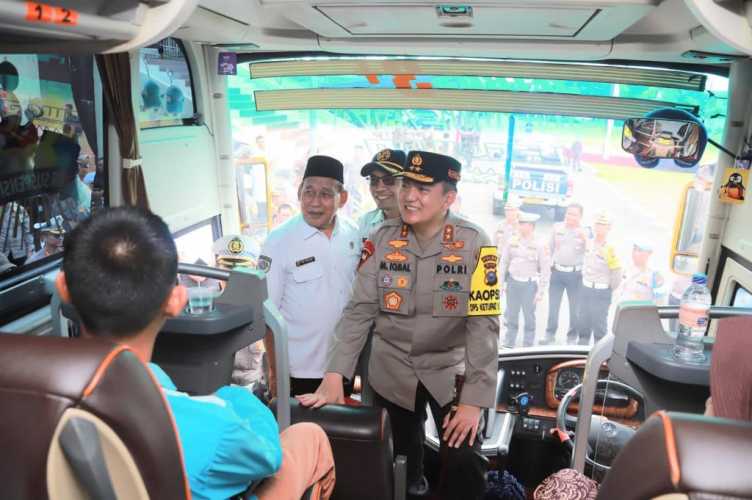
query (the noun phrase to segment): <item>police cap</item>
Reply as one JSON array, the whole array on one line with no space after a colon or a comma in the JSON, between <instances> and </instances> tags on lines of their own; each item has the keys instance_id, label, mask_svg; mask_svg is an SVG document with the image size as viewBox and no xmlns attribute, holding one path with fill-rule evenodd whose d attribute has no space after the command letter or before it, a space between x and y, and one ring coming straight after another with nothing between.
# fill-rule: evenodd
<instances>
[{"instance_id":1,"label":"police cap","mask_svg":"<svg viewBox=\"0 0 752 500\"><path fill-rule=\"evenodd\" d=\"M230 265L230 267L237 265L251 264L258 254L260 250L255 242L249 237L245 235L225 235L214 242L213 247L213 251L217 256L217 262L224 265Z\"/></svg>"},{"instance_id":2,"label":"police cap","mask_svg":"<svg viewBox=\"0 0 752 500\"><path fill-rule=\"evenodd\" d=\"M653 243L646 239L640 238L641 239L636 239L634 242L634 247L639 250L647 252L652 252L653 250Z\"/></svg>"},{"instance_id":3,"label":"police cap","mask_svg":"<svg viewBox=\"0 0 752 500\"><path fill-rule=\"evenodd\" d=\"M404 172L400 175L418 182L430 184L443 181L449 182L455 184L460 180L461 163L450 156L430 152L418 151L411 151L408 154Z\"/></svg>"},{"instance_id":4,"label":"police cap","mask_svg":"<svg viewBox=\"0 0 752 500\"><path fill-rule=\"evenodd\" d=\"M371 174L375 169L380 169L391 175L399 173L403 171L406 159L405 151L388 149L383 149L376 154L373 158L372 161L363 166L360 172L361 176L365 177Z\"/></svg>"},{"instance_id":5,"label":"police cap","mask_svg":"<svg viewBox=\"0 0 752 500\"><path fill-rule=\"evenodd\" d=\"M519 214L519 222L522 223L529 223L533 224L539 220L540 216L540 215L528 212L521 211Z\"/></svg>"},{"instance_id":6,"label":"police cap","mask_svg":"<svg viewBox=\"0 0 752 500\"><path fill-rule=\"evenodd\" d=\"M516 197L510 197L506 202L504 206L504 209L519 209L522 207L522 203L520 199Z\"/></svg>"},{"instance_id":7,"label":"police cap","mask_svg":"<svg viewBox=\"0 0 752 500\"><path fill-rule=\"evenodd\" d=\"M339 160L325 155L316 155L310 157L307 162L306 168L304 174L303 179L310 177L323 177L332 178L344 184L343 175L343 165Z\"/></svg>"},{"instance_id":8,"label":"police cap","mask_svg":"<svg viewBox=\"0 0 752 500\"><path fill-rule=\"evenodd\" d=\"M597 224L609 225L612 223L612 219L609 213L605 211L601 211L596 214L594 223Z\"/></svg>"}]
</instances>

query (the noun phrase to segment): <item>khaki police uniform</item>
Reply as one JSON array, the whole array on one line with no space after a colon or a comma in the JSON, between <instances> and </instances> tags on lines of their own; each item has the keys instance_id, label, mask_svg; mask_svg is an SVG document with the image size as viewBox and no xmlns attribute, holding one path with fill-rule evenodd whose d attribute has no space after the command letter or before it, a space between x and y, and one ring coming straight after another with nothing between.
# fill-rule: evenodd
<instances>
[{"instance_id":1,"label":"khaki police uniform","mask_svg":"<svg viewBox=\"0 0 752 500\"><path fill-rule=\"evenodd\" d=\"M543 293L547 290L550 274L550 260L547 244L533 234L530 238L525 239L518 233L511 240L502 255L501 262L501 274L507 276L506 287L506 297L507 309L505 313L507 329L504 342L504 346L515 347L519 325L519 314L521 309L524 317L524 329L523 346L533 346L536 328L535 310L536 306L536 297ZM520 221L533 223L537 220L538 216L534 214L521 214Z\"/></svg>"},{"instance_id":2,"label":"khaki police uniform","mask_svg":"<svg viewBox=\"0 0 752 500\"><path fill-rule=\"evenodd\" d=\"M459 397L460 403L492 409L495 405L499 324L498 256L489 238L477 225L449 212L443 230L425 248L421 247L412 229L398 219L386 220L365 244L352 296L335 331L335 339L329 352L328 371L339 373L348 378L353 376L358 358L373 324L373 345L369 363L370 383L375 392L375 404L386 408L392 421L396 452L408 455L408 481L411 485L422 477L423 431L426 403L430 405L439 430L443 418L450 410L456 373L465 375L465 381ZM484 491L485 460L479 455L481 440L480 434L472 448L465 439L460 448L448 449L447 498L481 498ZM448 158L442 155L412 152L410 156L419 155L430 167L433 157ZM453 175L459 177L459 164Z\"/></svg>"},{"instance_id":3,"label":"khaki police uniform","mask_svg":"<svg viewBox=\"0 0 752 500\"><path fill-rule=\"evenodd\" d=\"M582 345L589 345L591 333L597 343L607 332L607 320L613 292L618 286L622 277L622 266L613 246L609 242L599 243L593 238L588 241L583 266L583 286L581 290L579 315L578 320L578 343Z\"/></svg>"},{"instance_id":4,"label":"khaki police uniform","mask_svg":"<svg viewBox=\"0 0 752 500\"><path fill-rule=\"evenodd\" d=\"M633 268L624 277L620 290L620 300L625 301L646 301L657 303L663 298L662 288L664 284L664 280L660 272L650 269L642 269Z\"/></svg>"},{"instance_id":5,"label":"khaki police uniform","mask_svg":"<svg viewBox=\"0 0 752 500\"><path fill-rule=\"evenodd\" d=\"M549 290L549 306L545 342L552 343L558 329L559 315L562 297L566 290L569 312L569 327L567 333L568 343L575 343L577 335L577 321L578 301L582 284L582 268L587 238L585 231L582 227L568 228L565 223L561 222L554 225L550 243L550 248L552 257L551 278Z\"/></svg>"}]
</instances>

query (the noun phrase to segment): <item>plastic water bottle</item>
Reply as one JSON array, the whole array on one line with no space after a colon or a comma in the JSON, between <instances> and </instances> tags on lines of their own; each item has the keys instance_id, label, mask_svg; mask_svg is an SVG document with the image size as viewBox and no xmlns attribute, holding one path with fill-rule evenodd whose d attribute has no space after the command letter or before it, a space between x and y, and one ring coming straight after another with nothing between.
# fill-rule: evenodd
<instances>
[{"instance_id":1,"label":"plastic water bottle","mask_svg":"<svg viewBox=\"0 0 752 500\"><path fill-rule=\"evenodd\" d=\"M705 358L703 341L709 322L709 311L711 304L711 294L706 285L707 279L703 273L695 273L692 277L692 283L685 291L680 302L679 311L678 331L673 350L673 354L676 359L687 362L703 362Z\"/></svg>"}]
</instances>

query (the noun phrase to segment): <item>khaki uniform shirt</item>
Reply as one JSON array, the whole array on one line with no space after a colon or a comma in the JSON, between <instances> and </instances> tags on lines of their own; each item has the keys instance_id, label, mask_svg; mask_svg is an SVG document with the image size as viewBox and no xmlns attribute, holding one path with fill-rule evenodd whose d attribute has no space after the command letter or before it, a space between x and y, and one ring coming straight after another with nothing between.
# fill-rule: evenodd
<instances>
[{"instance_id":1,"label":"khaki uniform shirt","mask_svg":"<svg viewBox=\"0 0 752 500\"><path fill-rule=\"evenodd\" d=\"M662 288L664 284L664 280L661 274L657 271L649 269L643 271L638 269L631 269L629 273L625 275L624 280L621 286L620 300L631 301L649 301L657 303L662 297Z\"/></svg>"},{"instance_id":2,"label":"khaki uniform shirt","mask_svg":"<svg viewBox=\"0 0 752 500\"><path fill-rule=\"evenodd\" d=\"M501 255L506 247L514 236L518 234L518 225L513 225L505 221L499 225L495 235L495 243L498 249L499 255Z\"/></svg>"},{"instance_id":3,"label":"khaki uniform shirt","mask_svg":"<svg viewBox=\"0 0 752 500\"><path fill-rule=\"evenodd\" d=\"M612 290L616 289L621 281L622 275L621 264L613 246L610 243L598 244L594 238L588 241L583 263L583 281L593 282L599 284L608 284Z\"/></svg>"},{"instance_id":4,"label":"khaki uniform shirt","mask_svg":"<svg viewBox=\"0 0 752 500\"><path fill-rule=\"evenodd\" d=\"M581 226L573 229L569 228L563 223L556 223L554 227L551 238L551 242L550 246L552 254L552 263L564 266L582 266L587 239L585 231Z\"/></svg>"},{"instance_id":5,"label":"khaki uniform shirt","mask_svg":"<svg viewBox=\"0 0 752 500\"><path fill-rule=\"evenodd\" d=\"M442 407L452 401L455 374L464 373L465 381L460 397L460 403L491 408L495 405L499 327L498 258L488 236L477 226L450 212L442 232L424 249L420 247L413 231L399 219L386 220L365 244L352 296L335 331L335 336L329 351L328 370L352 379L358 358L373 324L373 342L369 365L370 384L381 396L406 409L413 411L418 381L422 383ZM471 292L471 278L478 266L491 270L485 277L496 287L490 293L497 304L492 315L468 316L468 301L477 295ZM486 247L485 262L480 262L479 255L482 247Z\"/></svg>"},{"instance_id":6,"label":"khaki uniform shirt","mask_svg":"<svg viewBox=\"0 0 752 500\"><path fill-rule=\"evenodd\" d=\"M502 277L508 270L510 277L521 282L532 278L539 280L539 291L544 290L548 287L551 270L551 262L546 244L534 236L527 240L516 234L510 241L502 254L501 261L501 269Z\"/></svg>"}]
</instances>

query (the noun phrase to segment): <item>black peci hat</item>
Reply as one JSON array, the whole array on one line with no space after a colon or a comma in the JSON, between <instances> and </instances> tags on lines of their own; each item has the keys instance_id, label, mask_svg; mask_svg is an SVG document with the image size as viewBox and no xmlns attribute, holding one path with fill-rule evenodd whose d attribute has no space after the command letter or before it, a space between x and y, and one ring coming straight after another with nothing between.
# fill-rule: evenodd
<instances>
[{"instance_id":1,"label":"black peci hat","mask_svg":"<svg viewBox=\"0 0 752 500\"><path fill-rule=\"evenodd\" d=\"M408 154L404 172L399 175L421 183L434 183L444 181L456 184L460 179L461 165L459 161L449 156L436 153L420 151L411 151Z\"/></svg>"},{"instance_id":2,"label":"black peci hat","mask_svg":"<svg viewBox=\"0 0 752 500\"><path fill-rule=\"evenodd\" d=\"M387 173L393 175L398 174L403 171L406 158L405 152L400 150L384 149L380 151L373 157L372 161L363 166L360 173L364 177L370 175L370 173L376 169L382 169Z\"/></svg>"},{"instance_id":3,"label":"black peci hat","mask_svg":"<svg viewBox=\"0 0 752 500\"><path fill-rule=\"evenodd\" d=\"M339 160L325 155L316 155L310 157L307 162L306 168L304 174L303 179L310 177L326 177L334 179L344 184L343 175L343 165Z\"/></svg>"}]
</instances>

